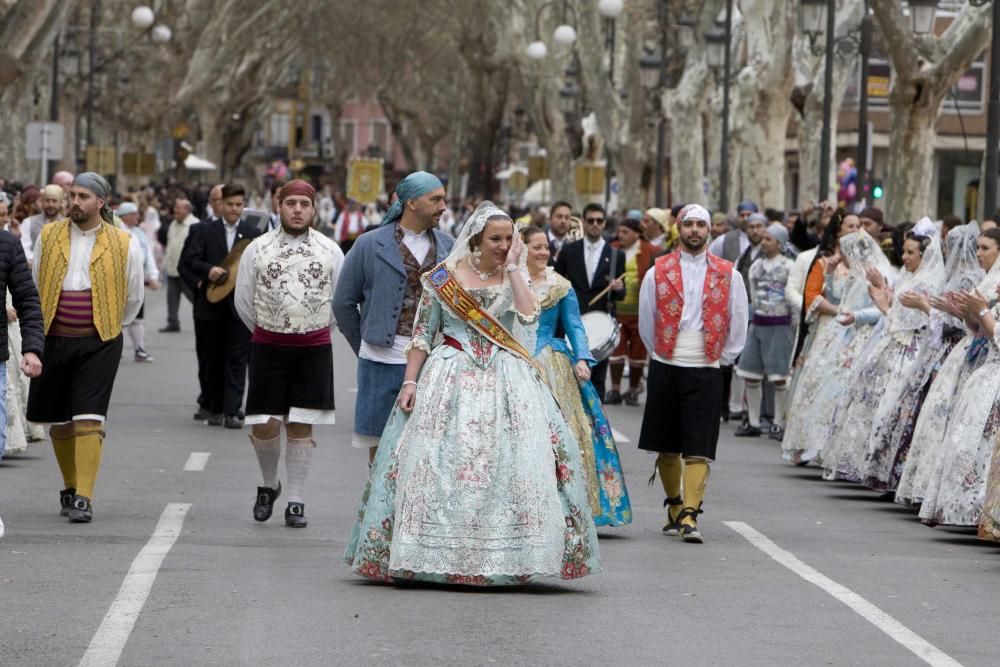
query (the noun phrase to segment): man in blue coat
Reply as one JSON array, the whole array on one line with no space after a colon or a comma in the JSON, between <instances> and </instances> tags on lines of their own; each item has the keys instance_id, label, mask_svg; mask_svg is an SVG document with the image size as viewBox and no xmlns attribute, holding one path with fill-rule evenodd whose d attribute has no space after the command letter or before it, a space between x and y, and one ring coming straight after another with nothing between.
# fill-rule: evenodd
<instances>
[{"instance_id":1,"label":"man in blue coat","mask_svg":"<svg viewBox=\"0 0 1000 667\"><path fill-rule=\"evenodd\" d=\"M422 291L420 276L447 257L454 241L437 229L439 220L446 208L446 192L439 179L427 172L414 172L396 186L397 200L384 217L379 228L359 236L345 259L334 295L333 306L338 326L358 357L357 382L353 446L369 449L369 461L373 460L384 427L402 386L406 364L405 348L411 339L414 319Z\"/></svg>"}]
</instances>

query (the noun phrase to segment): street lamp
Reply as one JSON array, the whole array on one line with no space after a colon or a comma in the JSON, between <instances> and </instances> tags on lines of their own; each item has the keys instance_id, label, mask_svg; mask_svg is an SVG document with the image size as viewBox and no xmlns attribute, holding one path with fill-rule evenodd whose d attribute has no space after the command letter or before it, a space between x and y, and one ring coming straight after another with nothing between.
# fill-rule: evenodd
<instances>
[{"instance_id":1,"label":"street lamp","mask_svg":"<svg viewBox=\"0 0 1000 667\"><path fill-rule=\"evenodd\" d=\"M624 8L624 0L599 0L598 5L598 11L603 17L613 19L618 17L622 12Z\"/></svg>"},{"instance_id":2,"label":"street lamp","mask_svg":"<svg viewBox=\"0 0 1000 667\"><path fill-rule=\"evenodd\" d=\"M709 65L717 75L722 68L723 88L722 133L720 152L719 197L719 209L728 212L729 161L729 118L730 96L731 62L732 11L733 0L727 0L721 25L718 20L704 36L708 46L706 56Z\"/></svg>"},{"instance_id":3,"label":"street lamp","mask_svg":"<svg viewBox=\"0 0 1000 667\"><path fill-rule=\"evenodd\" d=\"M161 43L165 43L169 42L172 36L172 32L169 27L163 24L160 24L152 29L152 38L154 42Z\"/></svg>"},{"instance_id":4,"label":"street lamp","mask_svg":"<svg viewBox=\"0 0 1000 667\"><path fill-rule=\"evenodd\" d=\"M835 0L802 0L800 7L800 19L802 28L809 38L810 43L813 47L820 34L825 34L824 87L822 132L820 155L818 201L826 201L829 190L831 149L833 63L835 42L834 38L836 5ZM818 31L819 26L823 23L824 18L826 26L825 31Z\"/></svg>"},{"instance_id":5,"label":"street lamp","mask_svg":"<svg viewBox=\"0 0 1000 667\"><path fill-rule=\"evenodd\" d=\"M710 68L717 70L723 66L725 58L726 44L726 34L724 28L716 22L711 29L704 34L707 45L707 61Z\"/></svg>"},{"instance_id":6,"label":"street lamp","mask_svg":"<svg viewBox=\"0 0 1000 667\"><path fill-rule=\"evenodd\" d=\"M639 62L640 70L640 78L641 84L646 91L651 93L655 91L660 84L660 73L663 63L663 59L659 50L650 51L646 50L641 58Z\"/></svg>"},{"instance_id":7,"label":"street lamp","mask_svg":"<svg viewBox=\"0 0 1000 667\"><path fill-rule=\"evenodd\" d=\"M155 19L155 15L152 9L146 6L138 6L133 11L131 15L132 24L139 29L144 30L153 25Z\"/></svg>"},{"instance_id":8,"label":"street lamp","mask_svg":"<svg viewBox=\"0 0 1000 667\"><path fill-rule=\"evenodd\" d=\"M568 14L573 13L573 24L577 23L575 9L569 4L568 0L562 0L562 23L556 27L553 33L553 40L559 44L565 46L571 45L578 39L575 27L567 22ZM536 60L544 59L548 52L547 46L541 39L540 19L543 11L558 4L560 0L550 0L541 5L536 12L535 21L535 39L527 46L526 53L529 58Z\"/></svg>"},{"instance_id":9,"label":"street lamp","mask_svg":"<svg viewBox=\"0 0 1000 667\"><path fill-rule=\"evenodd\" d=\"M936 14L937 0L909 0L911 29L916 35L925 35L933 31Z\"/></svg>"},{"instance_id":10,"label":"street lamp","mask_svg":"<svg viewBox=\"0 0 1000 667\"><path fill-rule=\"evenodd\" d=\"M560 111L565 115L571 115L575 112L576 104L576 92L575 88L571 82L567 81L559 92L559 103Z\"/></svg>"},{"instance_id":11,"label":"street lamp","mask_svg":"<svg viewBox=\"0 0 1000 667\"><path fill-rule=\"evenodd\" d=\"M682 14L677 21L677 36L678 42L683 49L689 49L694 45L695 39L694 37L695 33L696 21L695 17L689 14Z\"/></svg>"},{"instance_id":12,"label":"street lamp","mask_svg":"<svg viewBox=\"0 0 1000 667\"><path fill-rule=\"evenodd\" d=\"M801 31L808 37L811 45L814 45L819 36L824 33L824 22L827 6L827 0L802 0L801 2L799 18Z\"/></svg>"}]
</instances>

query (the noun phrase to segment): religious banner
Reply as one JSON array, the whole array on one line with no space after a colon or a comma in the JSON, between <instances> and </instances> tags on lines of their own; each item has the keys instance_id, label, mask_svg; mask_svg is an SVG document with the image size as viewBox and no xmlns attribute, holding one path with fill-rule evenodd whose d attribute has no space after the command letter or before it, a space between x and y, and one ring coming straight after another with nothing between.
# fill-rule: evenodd
<instances>
[{"instance_id":1,"label":"religious banner","mask_svg":"<svg viewBox=\"0 0 1000 667\"><path fill-rule=\"evenodd\" d=\"M362 204L369 204L375 202L377 198L384 188L383 173L383 159L357 158L352 160L349 165L348 182L348 197L357 201Z\"/></svg>"}]
</instances>

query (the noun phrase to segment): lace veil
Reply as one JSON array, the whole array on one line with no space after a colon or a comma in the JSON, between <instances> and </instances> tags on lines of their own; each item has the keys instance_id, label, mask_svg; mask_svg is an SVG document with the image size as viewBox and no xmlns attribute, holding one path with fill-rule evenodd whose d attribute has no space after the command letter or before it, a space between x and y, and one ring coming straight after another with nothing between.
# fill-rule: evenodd
<instances>
[{"instance_id":1,"label":"lace veil","mask_svg":"<svg viewBox=\"0 0 1000 667\"><path fill-rule=\"evenodd\" d=\"M888 316L890 332L919 329L927 324L928 315L920 310L904 307L899 301L899 296L905 292L912 291L927 295L938 294L945 283L945 266L941 248L940 235L935 225L928 218L925 225L923 220L914 228L913 232L930 238L930 243L924 251L917 271L912 273L902 269L896 284L895 292Z\"/></svg>"},{"instance_id":2,"label":"lace veil","mask_svg":"<svg viewBox=\"0 0 1000 667\"><path fill-rule=\"evenodd\" d=\"M484 200L469 217L463 226L450 254L445 259L446 266L453 271L461 260L471 256L470 241L484 230L489 221L499 219L507 221L517 236L518 230L510 215L492 202ZM534 353L536 341L537 305L535 312L531 317L515 316L511 332L514 336L529 352ZM501 269L503 294L484 309L497 320L506 321L506 312L515 310L513 304L513 295L506 272ZM519 257L518 266L526 281L530 285L526 264L527 250L525 245Z\"/></svg>"},{"instance_id":3,"label":"lace veil","mask_svg":"<svg viewBox=\"0 0 1000 667\"><path fill-rule=\"evenodd\" d=\"M845 235L839 239L840 250L847 262L849 271L848 280L840 305L840 312L852 312L870 304L868 293L869 284L866 274L868 268L875 268L885 277L887 284L892 285L895 278L895 270L877 242L863 230Z\"/></svg>"}]
</instances>

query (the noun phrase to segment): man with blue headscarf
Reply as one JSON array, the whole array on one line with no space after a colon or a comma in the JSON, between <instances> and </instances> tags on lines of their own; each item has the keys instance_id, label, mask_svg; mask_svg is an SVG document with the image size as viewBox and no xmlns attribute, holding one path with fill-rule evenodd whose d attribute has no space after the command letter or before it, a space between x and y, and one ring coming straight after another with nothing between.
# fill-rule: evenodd
<instances>
[{"instance_id":1,"label":"man with blue headscarf","mask_svg":"<svg viewBox=\"0 0 1000 667\"><path fill-rule=\"evenodd\" d=\"M346 256L334 294L333 307L338 326L358 357L357 384L353 446L369 449L369 461L373 460L381 434L403 383L406 364L405 349L412 336L413 322L422 291L420 276L447 257L454 241L436 228L446 206L446 193L443 185L437 177L425 172L414 172L401 181L395 189L396 200L384 217L379 228L359 236Z\"/></svg>"}]
</instances>

